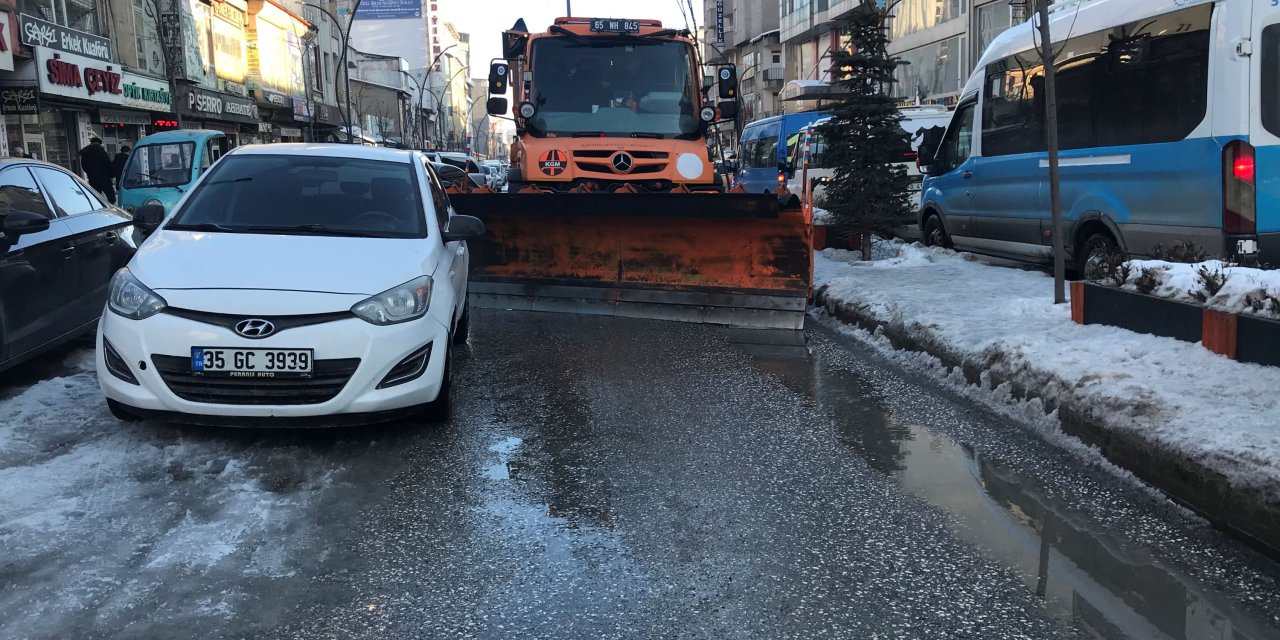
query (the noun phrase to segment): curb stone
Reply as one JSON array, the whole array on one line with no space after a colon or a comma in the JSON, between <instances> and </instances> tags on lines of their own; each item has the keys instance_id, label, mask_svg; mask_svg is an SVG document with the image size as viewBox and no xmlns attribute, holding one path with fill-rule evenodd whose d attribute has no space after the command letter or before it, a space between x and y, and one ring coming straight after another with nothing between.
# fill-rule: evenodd
<instances>
[{"instance_id":1,"label":"curb stone","mask_svg":"<svg viewBox=\"0 0 1280 640\"><path fill-rule=\"evenodd\" d=\"M1274 558L1280 559L1280 502L1270 498L1262 490L1235 486L1221 473L1163 444L1143 439L1133 433L1113 430L1094 417L1091 407L1073 403L1058 405L1057 399L1041 397L1038 392L1039 386L1008 378L991 371L981 362L957 353L935 340L907 331L901 326L875 318L863 305L828 298L826 285L815 290L814 304L842 322L857 326L873 333L879 331L895 349L924 353L936 358L949 368L958 368L970 384L978 386L985 372L992 387L1008 383L1015 399L1042 399L1047 411L1057 408L1062 431L1098 449L1106 459L1148 483L1178 503L1207 519L1212 526L1238 538Z\"/></svg>"}]
</instances>

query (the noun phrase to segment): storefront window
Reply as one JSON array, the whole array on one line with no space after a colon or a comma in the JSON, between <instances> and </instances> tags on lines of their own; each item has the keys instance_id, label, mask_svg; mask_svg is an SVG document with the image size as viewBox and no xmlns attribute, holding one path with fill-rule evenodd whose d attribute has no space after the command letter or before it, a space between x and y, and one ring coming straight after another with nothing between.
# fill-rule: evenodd
<instances>
[{"instance_id":1,"label":"storefront window","mask_svg":"<svg viewBox=\"0 0 1280 640\"><path fill-rule=\"evenodd\" d=\"M97 17L97 8L91 0L19 0L18 4L19 12L34 16L70 28L95 34L99 33Z\"/></svg>"},{"instance_id":2,"label":"storefront window","mask_svg":"<svg viewBox=\"0 0 1280 640\"><path fill-rule=\"evenodd\" d=\"M896 72L897 85L894 90L896 95L907 100L912 100L918 97L924 100L939 98L958 93L961 88L961 54L963 47L963 37L958 36L898 54L899 59L910 64L900 65Z\"/></svg>"},{"instance_id":3,"label":"storefront window","mask_svg":"<svg viewBox=\"0 0 1280 640\"><path fill-rule=\"evenodd\" d=\"M902 0L896 8L890 21L892 39L897 39L931 28L963 16L965 4L962 0Z\"/></svg>"},{"instance_id":4,"label":"storefront window","mask_svg":"<svg viewBox=\"0 0 1280 640\"><path fill-rule=\"evenodd\" d=\"M1011 26L1011 7L1005 2L1001 0L975 8L974 17L975 26L974 30L975 62L979 59L986 49L996 37Z\"/></svg>"}]
</instances>

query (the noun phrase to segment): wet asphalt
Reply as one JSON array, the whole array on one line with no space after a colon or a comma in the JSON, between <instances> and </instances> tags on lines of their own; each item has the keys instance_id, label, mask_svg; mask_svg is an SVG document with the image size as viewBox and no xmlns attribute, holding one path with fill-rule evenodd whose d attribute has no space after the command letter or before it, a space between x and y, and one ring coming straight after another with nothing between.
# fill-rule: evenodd
<instances>
[{"instance_id":1,"label":"wet asphalt","mask_svg":"<svg viewBox=\"0 0 1280 640\"><path fill-rule=\"evenodd\" d=\"M447 425L401 424L335 431L232 431L151 423L115 424L90 389L83 353L71 349L22 374L0 376L0 408L37 394L30 408L5 416L24 425L0 440L0 482L29 482L35 495L84 498L59 519L6 493L11 514L0 518L0 625L0 638L1229 638L1236 640L1280 638L1280 568L1139 485L946 387L886 360L857 340L811 318L805 333L744 331L642 320L477 310L470 343L457 359L454 415ZM51 488L58 463L108 469L83 483ZM41 394L66 388L67 408Z\"/></svg>"}]
</instances>

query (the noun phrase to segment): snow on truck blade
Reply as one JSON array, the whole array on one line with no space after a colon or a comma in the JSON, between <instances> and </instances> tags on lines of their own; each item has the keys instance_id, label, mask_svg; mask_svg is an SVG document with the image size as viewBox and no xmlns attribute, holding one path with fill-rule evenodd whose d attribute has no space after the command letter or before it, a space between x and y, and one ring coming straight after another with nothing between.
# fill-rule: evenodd
<instances>
[{"instance_id":1,"label":"snow on truck blade","mask_svg":"<svg viewBox=\"0 0 1280 640\"><path fill-rule=\"evenodd\" d=\"M1128 431L1148 441L1164 445L1224 474L1233 485L1261 490L1273 499L1280 498L1280 430L1276 429L1280 406L1280 368L1240 363L1216 355L1197 345L1110 327L1072 323L1069 306L1052 304L1052 279L1042 273L985 265L964 254L896 242L887 245L887 257L867 263L857 262L854 254L829 250L815 256L815 284L830 301L850 306L927 344L942 344L946 351L989 371L997 379L1018 381L1050 403L1088 408L1090 418L1113 430Z\"/></svg>"}]
</instances>

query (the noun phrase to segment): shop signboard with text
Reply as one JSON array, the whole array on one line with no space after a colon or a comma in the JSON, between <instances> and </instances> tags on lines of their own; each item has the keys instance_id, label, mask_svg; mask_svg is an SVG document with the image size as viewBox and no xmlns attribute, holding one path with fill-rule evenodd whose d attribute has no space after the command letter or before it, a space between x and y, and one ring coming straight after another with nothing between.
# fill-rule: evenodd
<instances>
[{"instance_id":1,"label":"shop signboard with text","mask_svg":"<svg viewBox=\"0 0 1280 640\"><path fill-rule=\"evenodd\" d=\"M33 85L22 85L0 84L0 113L7 115L33 115L39 113L38 88Z\"/></svg>"},{"instance_id":2,"label":"shop signboard with text","mask_svg":"<svg viewBox=\"0 0 1280 640\"><path fill-rule=\"evenodd\" d=\"M193 87L185 87L179 104L181 111L192 116L217 120L255 124L260 122L260 108L252 101L222 93L209 91Z\"/></svg>"},{"instance_id":3,"label":"shop signboard with text","mask_svg":"<svg viewBox=\"0 0 1280 640\"><path fill-rule=\"evenodd\" d=\"M118 105L123 102L123 78L119 65L62 51L37 46L35 50L36 66L39 90L44 94Z\"/></svg>"},{"instance_id":4,"label":"shop signboard with text","mask_svg":"<svg viewBox=\"0 0 1280 640\"><path fill-rule=\"evenodd\" d=\"M105 62L111 62L111 51L110 42L107 38L72 29L25 14L20 14L20 31L22 43L34 49L52 49Z\"/></svg>"},{"instance_id":5,"label":"shop signboard with text","mask_svg":"<svg viewBox=\"0 0 1280 640\"><path fill-rule=\"evenodd\" d=\"M172 99L169 83L165 81L146 77L131 73L125 72L123 76L122 106L145 110L159 112L172 112L173 108Z\"/></svg>"},{"instance_id":6,"label":"shop signboard with text","mask_svg":"<svg viewBox=\"0 0 1280 640\"><path fill-rule=\"evenodd\" d=\"M218 78L235 83L244 83L246 75L245 35L246 12L229 2L215 2L210 7L212 18L213 65Z\"/></svg>"}]
</instances>

